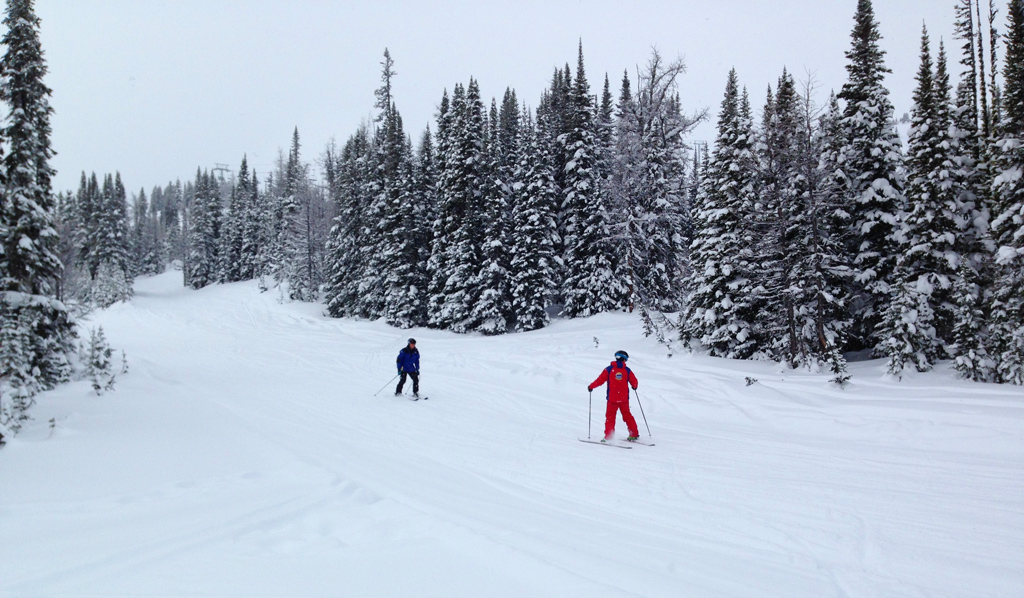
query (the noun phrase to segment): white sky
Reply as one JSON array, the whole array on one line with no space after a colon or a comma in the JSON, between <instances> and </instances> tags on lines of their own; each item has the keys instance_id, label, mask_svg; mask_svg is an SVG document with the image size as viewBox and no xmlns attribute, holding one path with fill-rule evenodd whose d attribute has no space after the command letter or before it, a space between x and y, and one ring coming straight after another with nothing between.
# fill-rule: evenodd
<instances>
[{"instance_id":1,"label":"white sky","mask_svg":"<svg viewBox=\"0 0 1024 598\"><path fill-rule=\"evenodd\" d=\"M119 172L132 193L176 178L191 179L197 169L225 163L236 170L244 153L262 176L270 171L280 149L288 146L294 126L299 128L305 161L315 160L332 136L341 144L372 111L384 47L389 48L397 71L393 92L408 133L416 140L432 119L443 90L475 76L487 101L513 86L520 100L535 106L555 67L569 63L575 72L577 43L582 38L587 74L595 95L607 71L616 97L624 68L633 73L648 60L653 45L667 58L684 57L689 70L679 83L685 110L711 108L712 119L694 137L713 141L714 123L729 68L734 66L758 109L785 66L801 80L811 71L821 86L819 103L843 84L856 0L682 0L659 2L612 1L434 2L293 0L37 0L36 10L42 21L42 42L50 70L46 83L52 87L55 191L77 189L80 172ZM946 42L952 71L959 70L959 48L952 38L954 0L875 0L874 6L892 74L887 80L898 115L910 111L922 23L927 22L934 52L941 36Z\"/></svg>"}]
</instances>

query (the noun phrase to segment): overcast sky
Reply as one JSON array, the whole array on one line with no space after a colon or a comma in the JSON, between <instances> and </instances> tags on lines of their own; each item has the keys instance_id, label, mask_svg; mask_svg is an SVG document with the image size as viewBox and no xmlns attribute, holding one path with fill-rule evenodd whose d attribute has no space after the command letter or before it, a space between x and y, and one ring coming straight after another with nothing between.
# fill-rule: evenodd
<instances>
[{"instance_id":1,"label":"overcast sky","mask_svg":"<svg viewBox=\"0 0 1024 598\"><path fill-rule=\"evenodd\" d=\"M332 137L341 145L371 113L385 46L395 62L394 96L408 132L416 140L432 120L443 91L475 76L487 101L514 87L520 100L534 107L555 68L569 63L575 73L577 43L582 40L588 78L596 95L607 72L616 96L624 68L633 75L656 46L665 58L683 57L689 70L680 81L683 106L689 113L709 106L713 120L696 132L695 139L714 140L714 123L729 68L734 67L758 109L785 66L800 80L812 72L820 87L819 104L842 85L857 0L679 0L659 2L543 0L525 2L258 0L36 0L52 95L55 191L77 189L80 172L120 173L131 193L178 178L191 179L197 169L225 163L236 170L244 153L262 176L271 170L279 151L288 146L294 126L300 130L303 160L315 161ZM935 52L940 38L946 41L951 70L958 72L959 49L952 37L954 0L875 0L874 5L891 74L887 81L898 116L910 111L922 23L927 24Z\"/></svg>"}]
</instances>

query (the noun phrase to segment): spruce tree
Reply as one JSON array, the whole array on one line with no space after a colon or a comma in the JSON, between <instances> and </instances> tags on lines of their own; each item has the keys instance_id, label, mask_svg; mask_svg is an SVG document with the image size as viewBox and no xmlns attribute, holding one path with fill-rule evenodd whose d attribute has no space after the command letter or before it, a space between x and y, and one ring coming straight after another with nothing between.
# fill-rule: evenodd
<instances>
[{"instance_id":1,"label":"spruce tree","mask_svg":"<svg viewBox=\"0 0 1024 598\"><path fill-rule=\"evenodd\" d=\"M8 0L4 24L8 29L2 40L7 50L0 60L0 99L7 104L10 115L0 130L7 152L2 158L3 220L0 259L0 289L52 296L55 284L60 275L61 265L54 251L57 240L52 222L54 205L51 186L53 170L48 164L53 152L50 142L51 127L49 121L53 111L49 104L50 89L42 81L47 72L39 39L39 20L34 13L32 0Z\"/></svg>"},{"instance_id":2,"label":"spruce tree","mask_svg":"<svg viewBox=\"0 0 1024 598\"><path fill-rule=\"evenodd\" d=\"M225 282L235 282L246 279L242 275L246 264L243 255L243 239L245 219L248 215L246 208L249 197L249 176L246 158L243 157L238 176L230 192L230 196L224 220L224 233L221 238L222 246L220 252Z\"/></svg>"},{"instance_id":3,"label":"spruce tree","mask_svg":"<svg viewBox=\"0 0 1024 598\"><path fill-rule=\"evenodd\" d=\"M678 311L681 302L682 238L679 233L684 227L687 199L685 193L685 137L704 116L687 117L681 114L678 99L677 78L686 71L681 59L666 64L656 50L641 74L635 100L628 97L628 85L624 83L616 129L617 155L614 163L611 183L616 205L615 231L627 260L626 273L631 295L629 305L641 305L648 328L652 325L648 311Z\"/></svg>"},{"instance_id":4,"label":"spruce tree","mask_svg":"<svg viewBox=\"0 0 1024 598\"><path fill-rule=\"evenodd\" d=\"M307 166L301 162L299 133L296 127L293 133L291 145L278 180L280 187L278 191L280 226L278 230L278 245L280 264L277 274L278 282L287 282L289 298L307 302L317 300L321 277L321 248L325 242L318 238L318 220L321 215L318 203L318 196L311 187Z\"/></svg>"},{"instance_id":5,"label":"spruce tree","mask_svg":"<svg viewBox=\"0 0 1024 598\"><path fill-rule=\"evenodd\" d=\"M845 141L841 157L846 178L845 200L851 223L848 250L855 256L857 307L854 312L860 342L875 347L881 341L878 326L889 300L898 253L898 217L904 206L903 158L898 135L893 124L893 109L882 81L889 69L884 64L885 52L877 45L881 38L870 0L859 0L850 50L846 53L848 78L838 97L846 102L841 122Z\"/></svg>"},{"instance_id":6,"label":"spruce tree","mask_svg":"<svg viewBox=\"0 0 1024 598\"><path fill-rule=\"evenodd\" d=\"M984 314L981 307L983 298L980 287L977 283L977 274L967 260L961 260L954 286L953 300L955 305L953 335L951 352L956 370L961 378L977 381L985 381L989 379L992 366L984 341Z\"/></svg>"},{"instance_id":7,"label":"spruce tree","mask_svg":"<svg viewBox=\"0 0 1024 598\"><path fill-rule=\"evenodd\" d=\"M250 280L256 278L259 274L258 257L264 241L261 234L264 215L259 208L258 180L255 172L250 173L247 160L247 156L243 156L235 189L235 201L238 212L235 222L234 237L238 255L238 269L237 274L239 280Z\"/></svg>"},{"instance_id":8,"label":"spruce tree","mask_svg":"<svg viewBox=\"0 0 1024 598\"><path fill-rule=\"evenodd\" d=\"M431 277L431 295L428 308L430 325L463 333L475 329L481 323L473 318L472 311L479 298L481 289L477 286L483 233L483 181L485 126L478 84L473 78L467 87L456 85L448 111L439 125L438 162L438 217L435 229L435 243L429 266Z\"/></svg>"},{"instance_id":9,"label":"spruce tree","mask_svg":"<svg viewBox=\"0 0 1024 598\"><path fill-rule=\"evenodd\" d=\"M161 226L166 233L163 250L169 261L176 262L181 265L184 260L184 247L182 213L184 206L184 196L181 182L179 180L172 184L168 184L164 191L164 195L167 201L164 209L161 213Z\"/></svg>"},{"instance_id":10,"label":"spruce tree","mask_svg":"<svg viewBox=\"0 0 1024 598\"><path fill-rule=\"evenodd\" d=\"M903 305L921 301L929 303L929 309L917 312L913 334L886 328L880 333L883 338L895 334L904 334L904 342L913 345L912 354L918 356L916 366L921 371L928 370L938 357L943 338L949 338L952 332L953 306L950 299L958 261L957 242L960 232L963 207L959 206L949 176L955 169L954 159L951 153L948 84L945 80L944 54L940 56L941 69L938 77L932 64L927 30L923 30L921 44L921 62L917 77L907 157L908 182L906 195L908 207L903 219L903 239L898 266L906 283L893 288L895 302ZM905 351L893 352L889 343L890 361L901 358ZM903 324L890 318L887 323L903 328ZM926 316L934 317L935 321L925 321ZM899 297L910 292L914 297ZM938 336L927 336L934 331Z\"/></svg>"},{"instance_id":11,"label":"spruce tree","mask_svg":"<svg viewBox=\"0 0 1024 598\"><path fill-rule=\"evenodd\" d=\"M365 207L370 203L370 184L375 162L368 129L364 124L348 139L342 150L337 167L336 183L331 191L337 213L326 247L329 267L325 295L328 313L334 317L359 316L360 283L368 260L366 239L369 225Z\"/></svg>"},{"instance_id":12,"label":"spruce tree","mask_svg":"<svg viewBox=\"0 0 1024 598\"><path fill-rule=\"evenodd\" d=\"M626 291L622 282L614 276L616 265L609 224L607 207L597 168L599 146L598 142L595 110L584 68L582 48L580 43L576 76L568 101L566 132L559 136L565 162L562 207L563 214L565 278L562 284L564 311L569 317L583 317L619 308L623 305Z\"/></svg>"},{"instance_id":13,"label":"spruce tree","mask_svg":"<svg viewBox=\"0 0 1024 598\"><path fill-rule=\"evenodd\" d=\"M197 169L194 196L189 212L188 249L185 272L185 285L197 289L222 281L220 269L222 262L220 258L222 223L221 199L219 186L214 178L208 172Z\"/></svg>"},{"instance_id":14,"label":"spruce tree","mask_svg":"<svg viewBox=\"0 0 1024 598\"><path fill-rule=\"evenodd\" d=\"M159 224L157 220L157 213L156 202L147 200L145 189L141 189L133 201L132 238L131 242L132 258L131 272L132 276L157 274L162 272L164 263L159 244Z\"/></svg>"},{"instance_id":15,"label":"spruce tree","mask_svg":"<svg viewBox=\"0 0 1024 598\"><path fill-rule=\"evenodd\" d=\"M93 264L92 279L89 286L88 299L92 304L102 308L131 297L133 281L130 248L130 231L126 193L119 172L116 176L106 175L98 200L92 207L95 212L93 219L95 228L91 232L93 240L92 251Z\"/></svg>"},{"instance_id":16,"label":"spruce tree","mask_svg":"<svg viewBox=\"0 0 1024 598\"><path fill-rule=\"evenodd\" d=\"M509 267L509 222L510 182L511 176L510 161L516 152L514 137L517 117L506 116L502 119L497 109L496 103L492 102L491 113L489 120L490 132L485 142L483 173L484 180L480 207L484 214L480 250L479 272L474 283L480 293L479 298L473 308L471 319L478 323L476 329L485 334L502 334L508 331L512 314Z\"/></svg>"},{"instance_id":17,"label":"spruce tree","mask_svg":"<svg viewBox=\"0 0 1024 598\"><path fill-rule=\"evenodd\" d=\"M527 331L542 328L550 322L547 308L552 302L556 287L554 264L554 238L557 230L555 215L558 195L552 170L551 146L544 141L549 135L539 132L549 126L543 112L538 112L536 129L528 111L524 111L520 127L517 160L512 186L512 215L511 262L510 266L511 306L514 316L516 331Z\"/></svg>"},{"instance_id":18,"label":"spruce tree","mask_svg":"<svg viewBox=\"0 0 1024 598\"><path fill-rule=\"evenodd\" d=\"M758 347L756 316L749 301L753 294L750 259L753 236L749 227L753 219L754 200L753 131L745 90L741 95L736 70L731 69L718 119L716 143L693 208L694 238L690 250L691 274L686 305L681 317L681 340L698 340L712 355L733 358L750 358Z\"/></svg>"},{"instance_id":19,"label":"spruce tree","mask_svg":"<svg viewBox=\"0 0 1024 598\"><path fill-rule=\"evenodd\" d=\"M754 309L760 314L759 325L764 331L766 343L762 350L777 355L794 367L805 360L807 352L802 334L798 327L798 310L806 301L805 274L801 267L802 248L798 247L807 231L806 220L808 213L798 189L801 182L799 166L799 101L794 79L784 70L775 93L769 88L764 112L762 138L759 144L759 187L756 224L758 234L753 246L754 260L761 265L754 274L756 305Z\"/></svg>"},{"instance_id":20,"label":"spruce tree","mask_svg":"<svg viewBox=\"0 0 1024 598\"><path fill-rule=\"evenodd\" d=\"M455 211L456 205L446 201L444 192L453 174L449 162L451 147L454 141L452 128L455 122L455 115L446 89L443 94L438 111L436 141L433 164L435 202L432 223L430 254L427 260L428 284L427 292L428 310L428 320L431 325L440 327L444 325L436 319L442 305L446 302L445 287L447 279L443 274L448 268L448 244L456 221L447 213Z\"/></svg>"},{"instance_id":21,"label":"spruce tree","mask_svg":"<svg viewBox=\"0 0 1024 598\"><path fill-rule=\"evenodd\" d=\"M73 325L65 306L56 300L62 267L57 254L58 238L54 225L55 203L51 185L53 170L48 163L53 154L50 142L50 90L42 80L47 72L39 36L39 20L34 13L32 0L8 0L3 22L7 29L2 41L6 50L0 61L0 100L6 103L9 113L0 130L6 152L0 164L0 285L0 377L13 392L0 392L13 398L12 402L0 402L0 423L17 427L24 418L35 393L67 379L70 369L68 358L74 336Z\"/></svg>"},{"instance_id":22,"label":"spruce tree","mask_svg":"<svg viewBox=\"0 0 1024 598\"><path fill-rule=\"evenodd\" d=\"M933 325L934 316L927 296L917 284L907 279L908 270L902 267L902 261L906 258L902 256L895 272L896 277L892 289L892 299L887 305L879 327L886 332L877 351L887 357L887 372L900 378L908 362L913 363L917 370L923 372L931 369L934 361L933 345L928 341L936 336Z\"/></svg>"},{"instance_id":23,"label":"spruce tree","mask_svg":"<svg viewBox=\"0 0 1024 598\"><path fill-rule=\"evenodd\" d=\"M1024 0L1011 0L1008 9L1008 29L1005 37L1006 47L1006 61L1003 72L1005 109L1001 130L1001 138L996 149L998 153L997 174L994 185L997 195L992 224L992 236L997 248L995 253L996 275L993 285L992 301L990 353L995 361L998 381L1020 385L1024 384Z\"/></svg>"}]
</instances>

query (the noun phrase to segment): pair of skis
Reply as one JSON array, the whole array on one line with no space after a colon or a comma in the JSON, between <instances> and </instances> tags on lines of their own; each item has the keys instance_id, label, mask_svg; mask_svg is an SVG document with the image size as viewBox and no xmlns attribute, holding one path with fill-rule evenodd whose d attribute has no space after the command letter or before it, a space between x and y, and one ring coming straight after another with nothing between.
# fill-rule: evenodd
<instances>
[{"instance_id":1,"label":"pair of skis","mask_svg":"<svg viewBox=\"0 0 1024 598\"><path fill-rule=\"evenodd\" d=\"M631 445L636 444L647 446L656 446L653 442L640 439L629 441L630 440L621 441L611 440L607 441L579 438L577 439L582 442L606 446L627 449L633 449Z\"/></svg>"},{"instance_id":2,"label":"pair of skis","mask_svg":"<svg viewBox=\"0 0 1024 598\"><path fill-rule=\"evenodd\" d=\"M403 394L399 395L395 395L397 396L401 396L411 401L425 400L429 400L429 397L426 396L418 397L414 395L408 395Z\"/></svg>"}]
</instances>

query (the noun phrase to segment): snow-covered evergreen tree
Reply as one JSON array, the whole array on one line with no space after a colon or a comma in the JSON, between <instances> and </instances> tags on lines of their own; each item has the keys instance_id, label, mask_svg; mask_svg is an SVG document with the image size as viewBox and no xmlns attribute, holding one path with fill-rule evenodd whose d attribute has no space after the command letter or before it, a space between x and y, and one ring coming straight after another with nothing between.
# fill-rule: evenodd
<instances>
[{"instance_id":1,"label":"snow-covered evergreen tree","mask_svg":"<svg viewBox=\"0 0 1024 598\"><path fill-rule=\"evenodd\" d=\"M908 147L907 211L903 218L902 251L899 261L902 276L908 283L892 289L895 294L914 293L914 298L894 297L895 303L908 304L919 299L929 304L929 310L918 311L913 336L901 331L906 342L914 345L912 353L917 357L918 370L927 369L939 358L942 341L951 337L954 311L951 295L959 263L958 238L962 232L964 207L958 204L957 193L953 186L952 175L955 171L954 141L949 138L952 122L950 117L948 76L945 71L945 54L940 52L938 71L933 69L928 37L926 29L922 34L921 49L921 62L917 78ZM897 331L883 328L880 334L883 339ZM889 317L886 321L903 329L903 324ZM890 363L901 356L903 352L890 354ZM925 335L933 331L937 334L933 338ZM934 317L935 321L926 321L925 317Z\"/></svg>"},{"instance_id":2,"label":"snow-covered evergreen tree","mask_svg":"<svg viewBox=\"0 0 1024 598\"><path fill-rule=\"evenodd\" d=\"M896 279L892 286L892 300L888 303L879 326L885 332L878 351L887 357L887 370L889 374L900 377L908 362L913 363L917 370L923 372L931 369L935 358L932 339L936 336L933 324L934 316L928 298L927 289L917 282L908 280L901 258L896 270Z\"/></svg>"},{"instance_id":3,"label":"snow-covered evergreen tree","mask_svg":"<svg viewBox=\"0 0 1024 598\"><path fill-rule=\"evenodd\" d=\"M753 285L750 265L754 201L753 128L745 90L741 95L737 75L734 69L730 71L718 120L716 143L693 208L694 238L690 250L691 275L687 300L681 319L681 338L684 342L699 341L713 355L734 358L749 358L759 346L755 328L757 315L752 307Z\"/></svg>"},{"instance_id":4,"label":"snow-covered evergreen tree","mask_svg":"<svg viewBox=\"0 0 1024 598\"><path fill-rule=\"evenodd\" d=\"M449 106L439 122L438 161L438 210L434 236L435 242L429 265L431 279L428 315L431 326L462 332L476 329L480 322L472 318L472 311L479 298L480 288L476 285L479 269L483 228L481 199L483 191L484 143L485 138L483 110L477 82L471 78L468 87L456 86Z\"/></svg>"},{"instance_id":5,"label":"snow-covered evergreen tree","mask_svg":"<svg viewBox=\"0 0 1024 598\"><path fill-rule=\"evenodd\" d=\"M183 263L185 254L184 246L185 242L183 228L184 193L180 179L172 184L168 184L164 191L166 202L165 206L160 215L161 224L165 232L164 249L165 254L171 262Z\"/></svg>"},{"instance_id":6,"label":"snow-covered evergreen tree","mask_svg":"<svg viewBox=\"0 0 1024 598\"><path fill-rule=\"evenodd\" d=\"M859 0L850 50L846 53L848 78L838 97L846 102L841 121L845 143L841 151L845 182L846 211L850 216L851 231L847 249L853 255L857 286L856 301L853 307L859 340L866 346L876 346L882 340L878 334L878 325L889 301L898 251L899 216L905 205L904 194L903 156L893 119L893 108L882 80L889 70L884 63L885 52L879 47L880 36L870 0Z\"/></svg>"},{"instance_id":7,"label":"snow-covered evergreen tree","mask_svg":"<svg viewBox=\"0 0 1024 598\"><path fill-rule=\"evenodd\" d=\"M197 289L222 281L220 269L222 262L220 258L222 226L222 210L220 190L216 180L212 178L208 172L197 169L194 196L189 210L188 249L185 264L185 285Z\"/></svg>"},{"instance_id":8,"label":"snow-covered evergreen tree","mask_svg":"<svg viewBox=\"0 0 1024 598\"><path fill-rule=\"evenodd\" d=\"M613 228L620 249L617 253L625 257L624 272L630 293L629 306L639 305L650 328L648 311L678 311L682 298L682 268L684 248L681 232L686 228L687 208L685 162L688 156L684 138L703 117L702 113L692 117L683 116L679 104L677 78L686 71L681 59L667 64L655 50L645 69L641 72L635 99L629 95L628 78L623 83L623 93L618 106L615 153L609 185L614 206Z\"/></svg>"},{"instance_id":9,"label":"snow-covered evergreen tree","mask_svg":"<svg viewBox=\"0 0 1024 598\"><path fill-rule=\"evenodd\" d=\"M565 276L562 286L565 313L571 317L587 316L623 307L626 291L622 281L615 276L616 263L608 210L597 167L599 149L595 108L584 68L582 44L580 44L576 77L568 97L570 109L565 133L559 136L565 161L562 205Z\"/></svg>"},{"instance_id":10,"label":"snow-covered evergreen tree","mask_svg":"<svg viewBox=\"0 0 1024 598\"><path fill-rule=\"evenodd\" d=\"M371 180L375 166L375 159L368 127L364 124L348 140L344 146L337 162L335 180L331 193L338 214L330 233L327 249L329 267L325 295L328 313L334 317L359 316L360 283L368 261L367 239L370 223L366 213L367 206L371 200Z\"/></svg>"},{"instance_id":11,"label":"snow-covered evergreen tree","mask_svg":"<svg viewBox=\"0 0 1024 598\"><path fill-rule=\"evenodd\" d=\"M540 329L550 323L547 308L552 302L556 287L554 263L555 259L554 239L558 232L555 217L558 195L552 169L552 146L544 111L538 111L536 128L529 112L524 110L520 126L517 162L512 180L512 195L511 280L512 308L517 331Z\"/></svg>"},{"instance_id":12,"label":"snow-covered evergreen tree","mask_svg":"<svg viewBox=\"0 0 1024 598\"><path fill-rule=\"evenodd\" d=\"M11 400L0 400L0 423L16 428L23 419L35 393L67 379L70 371L68 355L75 332L66 307L55 299L62 267L56 252L58 240L54 224L55 203L51 185L53 170L48 163L53 154L50 142L50 90L43 81L47 68L43 56L39 34L40 20L35 16L32 0L8 0L3 24L8 28L2 40L6 50L0 61L0 97L9 111L0 131L5 150L0 171L0 346L0 399L9 395Z\"/></svg>"},{"instance_id":13,"label":"snow-covered evergreen tree","mask_svg":"<svg viewBox=\"0 0 1024 598\"><path fill-rule=\"evenodd\" d=\"M961 52L961 74L955 93L955 103L951 116L953 123L950 135L957 167L953 172L954 187L957 191L957 201L964 206L967 227L961 239L960 255L970 260L972 267L979 273L979 283L984 287L991 287L991 242L989 228L991 217L991 178L987 164L987 142L983 139L980 125L981 113L978 94L977 51L976 47L979 41L974 23L974 0L960 0L955 8L956 20L954 27L954 36L962 41Z\"/></svg>"},{"instance_id":14,"label":"snow-covered evergreen tree","mask_svg":"<svg viewBox=\"0 0 1024 598\"><path fill-rule=\"evenodd\" d=\"M476 329L485 334L504 334L510 328L511 308L511 298L509 266L509 218L510 186L511 174L509 157L516 154L515 145L519 118L505 114L504 120L493 101L489 120L490 132L486 139L483 172L484 183L481 192L481 208L483 212L483 221L479 270L474 284L479 290L480 295L472 311L471 319L479 324ZM502 106L507 106L512 97L507 97ZM509 108L518 114L518 107Z\"/></svg>"},{"instance_id":15,"label":"snow-covered evergreen tree","mask_svg":"<svg viewBox=\"0 0 1024 598\"><path fill-rule=\"evenodd\" d=\"M144 189L140 189L139 194L134 198L131 230L132 276L157 274L162 272L165 264L156 204L148 200Z\"/></svg>"},{"instance_id":16,"label":"snow-covered evergreen tree","mask_svg":"<svg viewBox=\"0 0 1024 598\"><path fill-rule=\"evenodd\" d=\"M274 217L278 221L274 272L276 281L287 285L289 299L310 302L316 300L323 279L322 268L322 252L326 239L321 223L326 217L323 199L311 183L307 165L301 161L299 132L296 127L293 133L291 145L286 159L281 163L276 193L278 204Z\"/></svg>"},{"instance_id":17,"label":"snow-covered evergreen tree","mask_svg":"<svg viewBox=\"0 0 1024 598\"><path fill-rule=\"evenodd\" d=\"M102 189L98 188L94 174L88 186L80 190L81 209L89 211L84 219L87 259L90 276L84 299L95 306L104 307L131 297L133 284L131 249L131 234L128 219L128 210L126 194L118 172L116 177L108 174L104 178Z\"/></svg>"},{"instance_id":18,"label":"snow-covered evergreen tree","mask_svg":"<svg viewBox=\"0 0 1024 598\"><path fill-rule=\"evenodd\" d=\"M236 282L242 280L242 270L243 266L242 251L244 220L246 216L245 203L248 199L248 169L244 156L237 180L229 192L229 199L224 215L221 239L220 258L222 263L220 267L223 273L224 282Z\"/></svg>"},{"instance_id":19,"label":"snow-covered evergreen tree","mask_svg":"<svg viewBox=\"0 0 1024 598\"><path fill-rule=\"evenodd\" d=\"M992 300L990 353L996 362L996 373L999 381L1020 385L1024 384L1024 0L1011 0L1008 9L1008 29L1006 35L1006 62L1004 66L1004 116L1001 125L1001 137L997 146L994 187L996 194L992 224L992 237L995 243L996 276L993 285Z\"/></svg>"},{"instance_id":20,"label":"snow-covered evergreen tree","mask_svg":"<svg viewBox=\"0 0 1024 598\"><path fill-rule=\"evenodd\" d=\"M840 178L841 166L838 161L843 143L840 123L841 115L837 99L833 94L825 111L815 126L815 112L809 84L801 99L800 121L802 130L798 137L799 174L798 193L807 212L806 223L808 230L801 240L803 255L801 267L808 302L798 310L799 325L809 355L826 364L835 375L834 382L842 384L849 378L842 350L847 346L847 337L851 324L849 283L854 273L849 265L850 257L845 251L844 236L848 230L848 215L842 208L843 202L835 187Z\"/></svg>"},{"instance_id":21,"label":"snow-covered evergreen tree","mask_svg":"<svg viewBox=\"0 0 1024 598\"><path fill-rule=\"evenodd\" d=\"M766 354L776 355L794 367L801 361L805 353L797 327L797 306L804 302L801 274L796 268L801 256L795 245L806 232L802 221L807 214L801 205L798 190L798 137L799 129L798 98L794 80L784 70L775 93L769 87L763 114L763 123L757 146L758 174L754 224L757 232L751 249L753 261L760 265L752 275L754 308L758 315L758 328L762 329L765 344L757 349Z\"/></svg>"},{"instance_id":22,"label":"snow-covered evergreen tree","mask_svg":"<svg viewBox=\"0 0 1024 598\"><path fill-rule=\"evenodd\" d=\"M407 140L402 145L393 181L387 185L394 188L394 197L387 205L382 223L383 245L385 251L383 268L379 274L383 278L384 296L384 316L390 324L403 328L417 327L426 323L426 279L421 250L425 241L422 229L425 209L422 203L428 199L421 194L422 189L417 187L416 166L412 150Z\"/></svg>"},{"instance_id":23,"label":"snow-covered evergreen tree","mask_svg":"<svg viewBox=\"0 0 1024 598\"><path fill-rule=\"evenodd\" d=\"M983 335L984 313L981 307L983 299L976 272L967 260L961 260L954 286L953 301L955 306L952 345L950 352L953 356L954 365L960 377L978 382L988 380L992 369L991 359L988 357Z\"/></svg>"}]
</instances>

